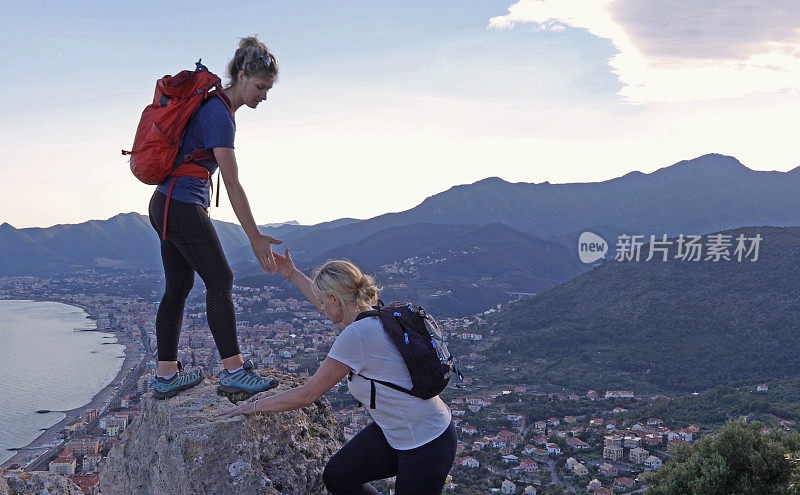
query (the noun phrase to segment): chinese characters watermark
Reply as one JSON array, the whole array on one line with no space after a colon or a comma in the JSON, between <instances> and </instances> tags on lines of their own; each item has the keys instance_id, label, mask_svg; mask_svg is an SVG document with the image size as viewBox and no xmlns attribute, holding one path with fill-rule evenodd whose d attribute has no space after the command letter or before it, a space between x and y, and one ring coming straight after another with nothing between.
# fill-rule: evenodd
<instances>
[{"instance_id":1,"label":"chinese characters watermark","mask_svg":"<svg viewBox=\"0 0 800 495\"><path fill-rule=\"evenodd\" d=\"M750 238L741 233L734 239L732 235L719 233L704 236L680 234L677 238L668 239L666 234L661 235L660 239L655 235L649 235L649 243L645 244L646 235L630 235L624 234L617 236L616 253L613 259L617 261L643 261L648 262L654 259L666 262L671 258L683 261L747 261L754 262L759 259L760 244L763 239L759 233ZM592 232L583 232L579 239L579 257L583 263L591 263L605 257L608 247L604 239Z\"/></svg>"}]
</instances>

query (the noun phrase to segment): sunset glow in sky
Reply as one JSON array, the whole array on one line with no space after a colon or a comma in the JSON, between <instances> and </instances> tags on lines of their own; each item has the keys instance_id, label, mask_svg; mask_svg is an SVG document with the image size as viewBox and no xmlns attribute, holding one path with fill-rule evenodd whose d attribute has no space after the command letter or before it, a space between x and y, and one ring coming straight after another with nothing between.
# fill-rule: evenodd
<instances>
[{"instance_id":1,"label":"sunset glow in sky","mask_svg":"<svg viewBox=\"0 0 800 495\"><path fill-rule=\"evenodd\" d=\"M733 155L751 169L785 171L798 166L797 121L800 110L800 3L793 0L688 1L626 0L325 1L189 2L142 2L26 2L6 7L0 14L0 45L5 87L0 96L0 147L4 154L0 220L19 228L107 218L122 212L145 212L153 187L136 182L119 150L130 148L141 110L150 102L156 78L191 67L198 58L220 75L242 36L258 33L278 57L282 76L257 110L238 110L236 147L242 180L258 223L296 220L307 224L343 217L364 218L413 207L429 195L493 175L511 181L563 183L606 180L636 170L647 172L710 152ZM210 210L213 218L236 221L228 201ZM384 171L397 179L394 188L377 187L377 179Z\"/></svg>"}]
</instances>

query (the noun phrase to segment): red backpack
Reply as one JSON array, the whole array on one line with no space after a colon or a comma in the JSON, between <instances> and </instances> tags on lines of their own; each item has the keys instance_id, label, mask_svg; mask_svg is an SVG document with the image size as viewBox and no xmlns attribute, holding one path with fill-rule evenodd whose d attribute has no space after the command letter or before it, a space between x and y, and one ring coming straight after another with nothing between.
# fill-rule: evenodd
<instances>
[{"instance_id":1,"label":"red backpack","mask_svg":"<svg viewBox=\"0 0 800 495\"><path fill-rule=\"evenodd\" d=\"M157 81L153 103L144 108L136 133L133 146L131 151L122 150L122 155L130 155L130 168L134 175L142 182L153 185L161 184L169 177L173 177L169 190L165 207L162 238L166 239L166 225L169 202L175 182L179 176L188 176L204 179L211 182L208 169L194 162L214 157L213 151L203 148L189 152L179 163L178 156L186 126L202 102L212 96L218 95L233 114L231 103L222 91L220 78L203 66L199 60L194 71L184 70L174 76L165 76ZM217 205L219 199L217 189Z\"/></svg>"}]
</instances>

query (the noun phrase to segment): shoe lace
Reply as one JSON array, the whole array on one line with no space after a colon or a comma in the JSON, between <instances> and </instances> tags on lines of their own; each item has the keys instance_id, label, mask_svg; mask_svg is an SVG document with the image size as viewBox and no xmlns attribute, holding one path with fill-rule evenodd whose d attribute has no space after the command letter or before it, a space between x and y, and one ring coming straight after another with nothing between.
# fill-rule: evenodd
<instances>
[{"instance_id":1,"label":"shoe lace","mask_svg":"<svg viewBox=\"0 0 800 495\"><path fill-rule=\"evenodd\" d=\"M260 375L253 369L248 369L250 370L245 370L246 375L251 378L257 381L257 382L261 382L266 381L266 378L265 378Z\"/></svg>"}]
</instances>

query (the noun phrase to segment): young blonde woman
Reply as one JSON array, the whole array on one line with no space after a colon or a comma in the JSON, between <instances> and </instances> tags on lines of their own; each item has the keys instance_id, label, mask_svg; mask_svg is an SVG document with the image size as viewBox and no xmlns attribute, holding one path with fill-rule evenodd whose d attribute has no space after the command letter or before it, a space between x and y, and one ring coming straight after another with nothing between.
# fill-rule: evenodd
<instances>
[{"instance_id":1,"label":"young blonde woman","mask_svg":"<svg viewBox=\"0 0 800 495\"><path fill-rule=\"evenodd\" d=\"M408 370L399 352L386 335L378 317L368 317L355 321L357 316L377 302L378 290L371 277L348 261L329 261L316 272L312 280L296 269L287 248L284 255L275 254L277 272L294 283L308 299L334 323L344 327L317 372L304 385L220 412L226 416L284 411L301 408L311 404L352 372L348 391L363 404L370 404L370 382L357 374L390 382L410 389L412 384ZM438 396L424 400L378 384L376 388L376 408L368 410L374 422L363 429L327 462L322 478L328 491L334 495L355 494L377 494L370 481L396 476L395 490L397 495L440 494L454 461L457 439L449 408Z\"/></svg>"},{"instance_id":2,"label":"young blonde woman","mask_svg":"<svg viewBox=\"0 0 800 495\"><path fill-rule=\"evenodd\" d=\"M272 388L277 384L254 373L250 361L245 362L239 350L232 297L233 275L207 211L210 201L210 185L208 181L192 177L168 177L166 181L158 186L151 199L149 209L151 223L160 236L167 217L165 238L161 239L161 253L166 281L165 291L159 306L156 321L158 367L154 390L155 398L168 398L201 382L203 378L202 371L183 371L176 358L185 302L193 285L196 272L202 279L206 288L206 311L208 323L224 367L220 377L220 392L251 395ZM265 99L278 74L277 61L264 44L255 37L243 38L228 66L230 85L206 100L188 123L178 156L182 157L199 148L213 150L213 157L195 162L207 168L212 176L219 167L234 211L250 241L253 252L261 267L271 273L276 267L270 245L281 242L261 233L254 220L247 197L238 177L238 167L234 150L235 121L233 113L243 106L255 108ZM167 194L171 187L171 198L167 207Z\"/></svg>"}]
</instances>

